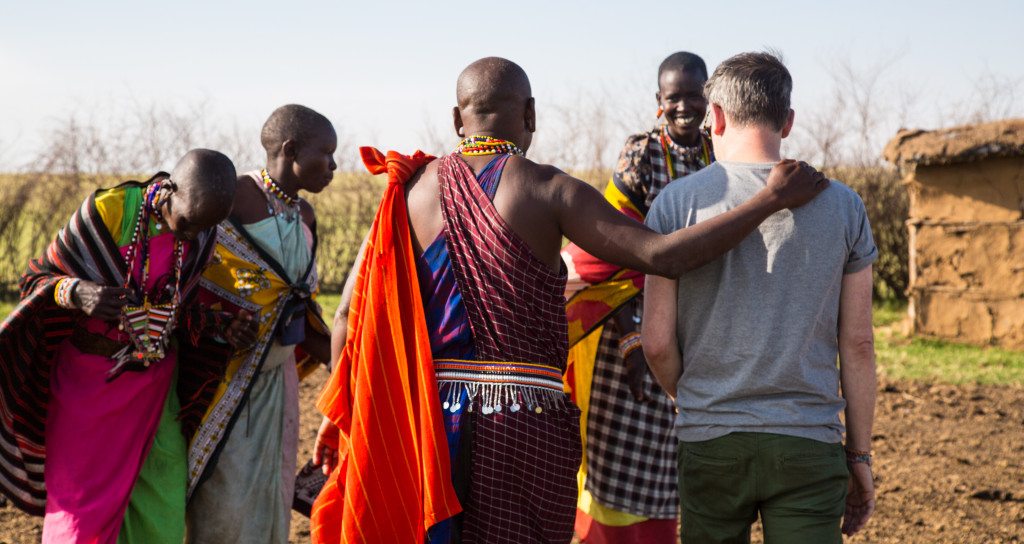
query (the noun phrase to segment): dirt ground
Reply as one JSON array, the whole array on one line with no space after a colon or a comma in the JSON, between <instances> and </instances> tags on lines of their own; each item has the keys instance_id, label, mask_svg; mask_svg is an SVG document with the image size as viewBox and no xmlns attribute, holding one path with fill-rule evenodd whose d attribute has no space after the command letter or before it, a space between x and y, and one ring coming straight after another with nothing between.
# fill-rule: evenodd
<instances>
[{"instance_id":1,"label":"dirt ground","mask_svg":"<svg viewBox=\"0 0 1024 544\"><path fill-rule=\"evenodd\" d=\"M877 511L865 531L848 542L877 543L1024 543L1024 388L1015 387L930 385L905 382L891 382L880 385L874 443L876 452ZM39 542L41 521L24 515L9 506L0 507L0 544L21 544ZM327 373L319 372L302 384L301 397L303 405L301 463L309 457L319 419L312 405ZM309 542L308 519L298 514L293 515L292 542Z\"/></svg>"}]
</instances>

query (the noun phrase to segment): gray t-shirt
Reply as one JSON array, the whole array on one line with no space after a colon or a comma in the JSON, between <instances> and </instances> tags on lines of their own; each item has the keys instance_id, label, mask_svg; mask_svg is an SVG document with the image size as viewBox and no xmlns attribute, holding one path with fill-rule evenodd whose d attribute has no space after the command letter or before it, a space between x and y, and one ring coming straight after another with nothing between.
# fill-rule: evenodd
<instances>
[{"instance_id":1,"label":"gray t-shirt","mask_svg":"<svg viewBox=\"0 0 1024 544\"><path fill-rule=\"evenodd\" d=\"M829 188L804 207L775 213L735 248L717 260L680 277L677 321L679 348L683 356L683 373L677 385L677 434L682 441L703 441L739 431L778 433L832 443L841 441L844 430L838 414L846 405L839 393L838 350L838 315L842 276L864 269L878 257L863 203L853 190L833 180ZM646 221L653 230L667 234L719 215L747 201L764 187L772 165L719 162L668 185L654 202Z\"/></svg>"}]
</instances>

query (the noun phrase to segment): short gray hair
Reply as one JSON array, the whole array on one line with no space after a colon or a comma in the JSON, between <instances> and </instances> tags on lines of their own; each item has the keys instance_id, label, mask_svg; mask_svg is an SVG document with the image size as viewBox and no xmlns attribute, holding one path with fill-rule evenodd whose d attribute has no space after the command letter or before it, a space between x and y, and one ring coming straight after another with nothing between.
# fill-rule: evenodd
<instances>
[{"instance_id":1,"label":"short gray hair","mask_svg":"<svg viewBox=\"0 0 1024 544\"><path fill-rule=\"evenodd\" d=\"M778 131L782 130L789 116L792 81L791 75L778 56L768 52L746 52L731 57L720 64L705 84L704 93L709 102L720 106L732 122L741 126L754 125L766 126Z\"/></svg>"}]
</instances>

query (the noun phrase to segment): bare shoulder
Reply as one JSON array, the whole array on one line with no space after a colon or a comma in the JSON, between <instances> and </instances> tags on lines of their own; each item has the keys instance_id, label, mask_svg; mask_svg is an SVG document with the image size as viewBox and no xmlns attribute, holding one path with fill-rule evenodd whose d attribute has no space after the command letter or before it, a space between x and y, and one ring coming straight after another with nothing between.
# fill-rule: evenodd
<instances>
[{"instance_id":1,"label":"bare shoulder","mask_svg":"<svg viewBox=\"0 0 1024 544\"><path fill-rule=\"evenodd\" d=\"M439 160L436 159L423 166L413 174L405 185L406 197L414 200L422 194L435 194L437 185Z\"/></svg>"},{"instance_id":2,"label":"bare shoulder","mask_svg":"<svg viewBox=\"0 0 1024 544\"><path fill-rule=\"evenodd\" d=\"M590 187L586 182L574 177L557 167L549 164L537 163L525 158L513 157L509 162L517 179L525 184L528 192L536 197L552 203L560 203L564 201L572 194L581 189L586 189Z\"/></svg>"},{"instance_id":3,"label":"bare shoulder","mask_svg":"<svg viewBox=\"0 0 1024 544\"><path fill-rule=\"evenodd\" d=\"M542 193L552 191L557 192L567 184L583 183L555 166L547 164L535 162L523 157L514 156L510 158L505 168L505 172L515 179L525 184L530 188Z\"/></svg>"},{"instance_id":4,"label":"bare shoulder","mask_svg":"<svg viewBox=\"0 0 1024 544\"><path fill-rule=\"evenodd\" d=\"M251 223L262 220L268 216L266 209L266 196L249 175L238 176L232 212L232 217L243 224Z\"/></svg>"}]
</instances>

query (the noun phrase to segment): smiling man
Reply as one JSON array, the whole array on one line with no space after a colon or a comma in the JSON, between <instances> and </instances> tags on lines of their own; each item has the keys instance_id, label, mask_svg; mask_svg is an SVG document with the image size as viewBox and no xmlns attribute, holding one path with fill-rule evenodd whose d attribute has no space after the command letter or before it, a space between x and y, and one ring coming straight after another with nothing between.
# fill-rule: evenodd
<instances>
[{"instance_id":1,"label":"smiling man","mask_svg":"<svg viewBox=\"0 0 1024 544\"><path fill-rule=\"evenodd\" d=\"M585 460L576 529L583 542L675 542L677 510L675 438L672 432L673 406L649 374L639 340L643 275L602 262L571 244L562 254L580 281L569 284L585 287L571 294L567 307L573 344L571 381L577 402L584 411ZM714 159L709 136L702 130L707 104L702 91L708 75L704 61L691 52L677 52L665 58L658 69L657 114L663 120L654 129L629 136L604 196L625 215L642 222L652 201L669 183L709 165ZM649 461L639 468L634 460L639 457Z\"/></svg>"}]
</instances>

